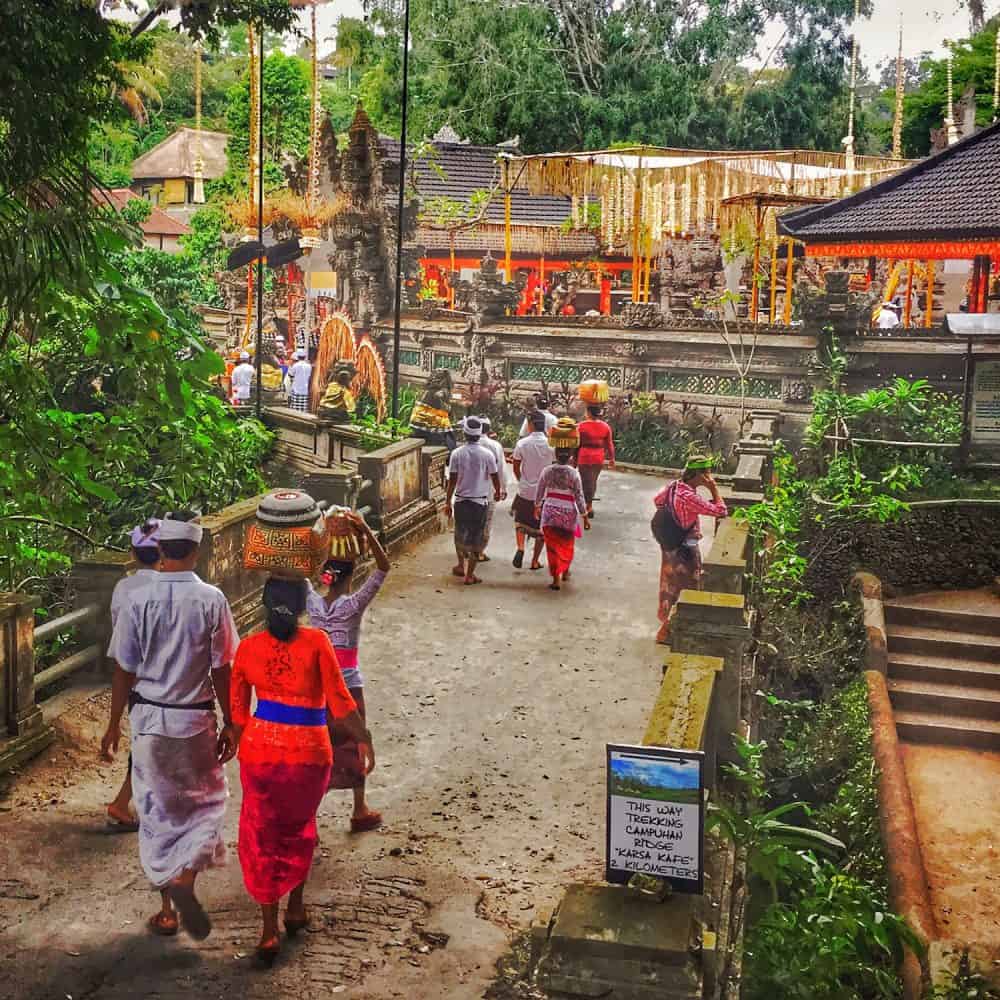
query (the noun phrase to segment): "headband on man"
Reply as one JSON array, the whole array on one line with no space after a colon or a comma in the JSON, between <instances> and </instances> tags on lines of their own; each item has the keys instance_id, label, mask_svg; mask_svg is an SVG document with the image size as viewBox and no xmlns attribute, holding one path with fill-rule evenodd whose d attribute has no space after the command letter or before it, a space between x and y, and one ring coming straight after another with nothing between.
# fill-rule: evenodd
<instances>
[{"instance_id":1,"label":"headband on man","mask_svg":"<svg viewBox=\"0 0 1000 1000\"><path fill-rule=\"evenodd\" d=\"M157 519L152 519L139 526L133 528L130 534L130 543L133 548L137 549L146 547L155 548L160 538L159 529L161 522Z\"/></svg>"},{"instance_id":2,"label":"headband on man","mask_svg":"<svg viewBox=\"0 0 1000 1000\"><path fill-rule=\"evenodd\" d=\"M183 521L171 519L169 515L160 524L159 535L160 541L185 540L200 543L203 536L203 529L201 525L193 521Z\"/></svg>"}]
</instances>

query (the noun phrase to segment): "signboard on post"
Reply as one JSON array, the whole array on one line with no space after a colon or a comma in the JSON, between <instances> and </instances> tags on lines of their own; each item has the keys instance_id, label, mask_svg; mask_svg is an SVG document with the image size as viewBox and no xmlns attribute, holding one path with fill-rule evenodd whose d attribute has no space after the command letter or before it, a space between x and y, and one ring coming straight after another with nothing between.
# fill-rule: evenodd
<instances>
[{"instance_id":1,"label":"signboard on post","mask_svg":"<svg viewBox=\"0 0 1000 1000\"><path fill-rule=\"evenodd\" d=\"M969 438L971 445L1000 445L1000 359L992 358L980 358L973 356L973 370Z\"/></svg>"},{"instance_id":2,"label":"signboard on post","mask_svg":"<svg viewBox=\"0 0 1000 1000\"><path fill-rule=\"evenodd\" d=\"M703 887L703 832L704 822L703 753L654 747L607 744L607 834L606 881L624 883L634 874L645 874L665 879L678 891L701 894Z\"/></svg>"}]
</instances>

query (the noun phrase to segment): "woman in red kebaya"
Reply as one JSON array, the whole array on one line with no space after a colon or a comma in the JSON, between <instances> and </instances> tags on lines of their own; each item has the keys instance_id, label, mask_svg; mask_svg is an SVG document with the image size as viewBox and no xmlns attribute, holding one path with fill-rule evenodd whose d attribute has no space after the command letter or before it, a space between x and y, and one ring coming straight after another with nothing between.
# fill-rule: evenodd
<instances>
[{"instance_id":1,"label":"woman in red kebaya","mask_svg":"<svg viewBox=\"0 0 1000 1000\"><path fill-rule=\"evenodd\" d=\"M588 518L593 518L593 502L600 473L606 460L611 469L615 469L615 455L612 428L600 418L603 411L600 405L587 405L588 419L579 424L580 445L576 463L582 482Z\"/></svg>"},{"instance_id":2,"label":"woman in red kebaya","mask_svg":"<svg viewBox=\"0 0 1000 1000\"><path fill-rule=\"evenodd\" d=\"M359 746L369 773L374 766L373 741L344 682L331 642L322 630L299 626L298 621L306 608L306 581L271 578L263 588L268 629L241 641L233 665L231 696L233 725L237 728L243 798L239 828L238 851L247 891L261 907L263 929L257 952L259 959L271 963L279 950L278 908L282 896L289 896L284 922L287 933L293 935L310 923L303 895L317 841L316 812L327 788L333 759L327 720L327 709ZM251 692L257 695L256 711L250 716Z\"/></svg>"}]
</instances>

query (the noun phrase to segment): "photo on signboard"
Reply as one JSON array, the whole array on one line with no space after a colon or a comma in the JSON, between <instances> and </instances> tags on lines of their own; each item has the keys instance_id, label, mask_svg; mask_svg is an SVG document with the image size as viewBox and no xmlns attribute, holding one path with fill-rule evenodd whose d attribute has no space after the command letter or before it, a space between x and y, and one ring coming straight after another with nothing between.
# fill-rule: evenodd
<instances>
[{"instance_id":1,"label":"photo on signboard","mask_svg":"<svg viewBox=\"0 0 1000 1000\"><path fill-rule=\"evenodd\" d=\"M610 762L610 792L615 795L681 803L697 803L700 798L701 775L699 762L694 760L659 759L655 760L630 756L612 755Z\"/></svg>"}]
</instances>

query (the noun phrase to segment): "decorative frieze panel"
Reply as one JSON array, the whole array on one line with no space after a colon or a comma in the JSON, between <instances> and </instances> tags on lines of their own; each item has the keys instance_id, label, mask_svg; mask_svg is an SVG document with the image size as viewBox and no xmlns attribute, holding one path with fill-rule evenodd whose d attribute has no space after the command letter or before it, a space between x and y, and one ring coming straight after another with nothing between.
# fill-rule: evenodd
<instances>
[{"instance_id":1,"label":"decorative frieze panel","mask_svg":"<svg viewBox=\"0 0 1000 1000\"><path fill-rule=\"evenodd\" d=\"M402 348L399 353L400 365L404 365L414 367L420 367L421 363L421 352L417 349L408 349Z\"/></svg>"},{"instance_id":2,"label":"decorative frieze panel","mask_svg":"<svg viewBox=\"0 0 1000 1000\"><path fill-rule=\"evenodd\" d=\"M622 388L622 370L616 367L595 367L579 365L511 362L510 367L511 379L515 381L534 381L559 384L564 383L575 384L592 379L600 379L608 382L609 386L616 388Z\"/></svg>"},{"instance_id":3,"label":"decorative frieze panel","mask_svg":"<svg viewBox=\"0 0 1000 1000\"><path fill-rule=\"evenodd\" d=\"M653 375L653 388L658 391L736 397L741 395L740 378L734 374L720 374L708 372L658 371ZM745 380L745 392L747 397L763 399L782 399L782 383L780 379L773 379L750 376Z\"/></svg>"},{"instance_id":4,"label":"decorative frieze panel","mask_svg":"<svg viewBox=\"0 0 1000 1000\"><path fill-rule=\"evenodd\" d=\"M433 365L434 369L446 369L452 371L459 371L462 367L462 354L456 354L435 352L433 356Z\"/></svg>"}]
</instances>

